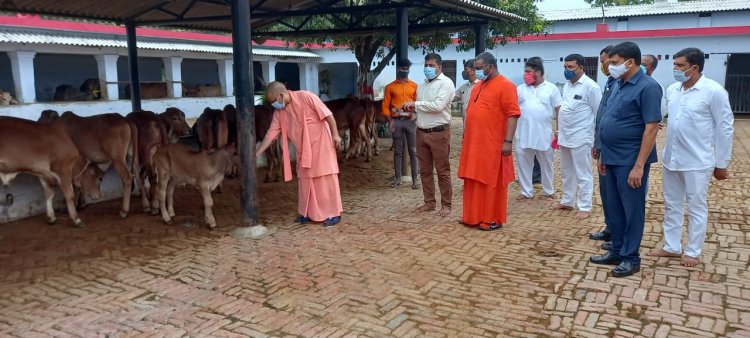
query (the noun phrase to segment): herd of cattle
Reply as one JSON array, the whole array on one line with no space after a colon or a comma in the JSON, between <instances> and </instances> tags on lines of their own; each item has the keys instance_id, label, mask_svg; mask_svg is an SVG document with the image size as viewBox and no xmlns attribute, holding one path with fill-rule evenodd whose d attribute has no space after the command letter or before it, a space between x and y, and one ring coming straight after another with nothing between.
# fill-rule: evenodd
<instances>
[{"instance_id":1,"label":"herd of cattle","mask_svg":"<svg viewBox=\"0 0 750 338\"><path fill-rule=\"evenodd\" d=\"M82 83L78 89L69 84L65 84L57 86L53 97L53 101L86 101L99 100L102 98L100 81L96 78L89 78ZM221 87L216 84L211 84L191 86L183 84L182 97L214 97L221 96ZM168 95L167 83L161 82L157 83L140 83L141 99L149 99L166 98ZM130 99L130 86L129 84L124 87L124 99Z\"/></svg>"},{"instance_id":2,"label":"herd of cattle","mask_svg":"<svg viewBox=\"0 0 750 338\"><path fill-rule=\"evenodd\" d=\"M54 186L59 186L63 194L70 218L76 226L83 226L76 210L84 205L86 197L95 200L100 197L100 188L104 174L111 165L121 179L123 195L120 217L128 216L134 178L146 213L161 214L163 221L169 224L174 216L173 195L175 186L187 184L195 186L200 190L204 201L205 221L210 228L217 226L212 211L213 201L210 193L218 188L225 177L234 177L240 171L237 150L237 111L233 105L227 105L222 110L206 108L191 128L186 121L184 112L174 107L158 114L148 111L137 111L124 116L113 112L83 118L70 111L60 114L53 110L44 110L37 122L13 117L0 117L0 178L6 187L18 173L28 173L38 177L44 191L48 222L53 225L57 220L53 209ZM363 154L369 162L373 153L378 154L376 124L383 122L378 103L369 99L346 98L325 102L334 115L339 132L343 136L349 132L348 144L344 148L344 161ZM261 141L270 127L274 110L269 105L257 105L255 111L256 142ZM268 170L265 182L277 181L281 178L280 151L278 144L266 151Z\"/></svg>"}]
</instances>

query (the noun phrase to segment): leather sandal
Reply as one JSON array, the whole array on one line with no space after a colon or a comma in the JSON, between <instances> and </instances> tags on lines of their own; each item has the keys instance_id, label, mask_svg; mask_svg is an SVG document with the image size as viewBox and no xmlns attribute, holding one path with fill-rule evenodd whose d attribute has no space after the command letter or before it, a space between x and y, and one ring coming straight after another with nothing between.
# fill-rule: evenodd
<instances>
[{"instance_id":1,"label":"leather sandal","mask_svg":"<svg viewBox=\"0 0 750 338\"><path fill-rule=\"evenodd\" d=\"M483 231L492 231L503 228L502 227L502 225L495 222L490 222L492 223L483 223L479 224L479 229Z\"/></svg>"}]
</instances>

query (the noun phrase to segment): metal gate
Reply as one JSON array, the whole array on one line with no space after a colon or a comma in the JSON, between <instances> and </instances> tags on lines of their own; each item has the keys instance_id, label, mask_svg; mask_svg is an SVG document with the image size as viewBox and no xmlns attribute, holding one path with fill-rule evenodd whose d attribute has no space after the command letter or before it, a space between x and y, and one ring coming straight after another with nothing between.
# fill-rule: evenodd
<instances>
[{"instance_id":1,"label":"metal gate","mask_svg":"<svg viewBox=\"0 0 750 338\"><path fill-rule=\"evenodd\" d=\"M727 75L726 80L725 87L728 92L730 101L731 108L734 113L750 113L750 75Z\"/></svg>"}]
</instances>

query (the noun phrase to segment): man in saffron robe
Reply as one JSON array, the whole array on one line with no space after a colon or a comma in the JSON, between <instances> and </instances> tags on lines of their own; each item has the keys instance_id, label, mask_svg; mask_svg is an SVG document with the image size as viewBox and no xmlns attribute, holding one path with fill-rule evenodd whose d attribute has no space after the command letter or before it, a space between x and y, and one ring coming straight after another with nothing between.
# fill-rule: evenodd
<instances>
[{"instance_id":1,"label":"man in saffron robe","mask_svg":"<svg viewBox=\"0 0 750 338\"><path fill-rule=\"evenodd\" d=\"M477 78L481 81L474 86L467 108L467 117L458 175L464 182L462 224L488 231L500 229L507 220L507 201L508 185L515 179L512 155L512 145L518 118L521 114L515 85L498 72L496 59L492 54L485 52L476 56L474 67Z\"/></svg>"},{"instance_id":2,"label":"man in saffron robe","mask_svg":"<svg viewBox=\"0 0 750 338\"><path fill-rule=\"evenodd\" d=\"M291 162L288 142L290 139L296 150L297 170L299 193L298 215L297 222L304 224L311 221L322 222L324 227L330 227L339 224L343 210L338 179L339 168L337 163L336 148L341 144L333 114L315 94L305 91L289 91L281 82L273 82L267 87L266 97L275 109L271 125L256 153L256 157L263 153L277 137L281 135L285 181L292 180Z\"/></svg>"}]
</instances>

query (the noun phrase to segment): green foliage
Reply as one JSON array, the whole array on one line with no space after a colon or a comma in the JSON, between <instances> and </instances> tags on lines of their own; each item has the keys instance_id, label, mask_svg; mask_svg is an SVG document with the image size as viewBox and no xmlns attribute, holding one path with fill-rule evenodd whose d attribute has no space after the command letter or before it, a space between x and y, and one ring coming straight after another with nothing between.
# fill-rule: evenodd
<instances>
[{"instance_id":1,"label":"green foliage","mask_svg":"<svg viewBox=\"0 0 750 338\"><path fill-rule=\"evenodd\" d=\"M592 7L601 7L602 5L609 6L634 5L643 4L650 4L654 2L654 0L584 0L588 3L592 5Z\"/></svg>"}]
</instances>

